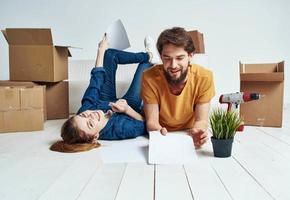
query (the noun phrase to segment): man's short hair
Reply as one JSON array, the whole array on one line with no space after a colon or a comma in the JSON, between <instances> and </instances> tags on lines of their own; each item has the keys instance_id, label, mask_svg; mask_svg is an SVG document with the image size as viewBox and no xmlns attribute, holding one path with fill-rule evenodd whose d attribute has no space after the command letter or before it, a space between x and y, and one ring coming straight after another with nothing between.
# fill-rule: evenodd
<instances>
[{"instance_id":1,"label":"man's short hair","mask_svg":"<svg viewBox=\"0 0 290 200\"><path fill-rule=\"evenodd\" d=\"M183 47L186 52L189 53L193 53L195 49L193 42L191 37L184 28L178 27L172 27L174 28L164 30L159 36L158 40L157 41L157 48L159 52L160 56L165 45L171 44L178 47Z\"/></svg>"}]
</instances>

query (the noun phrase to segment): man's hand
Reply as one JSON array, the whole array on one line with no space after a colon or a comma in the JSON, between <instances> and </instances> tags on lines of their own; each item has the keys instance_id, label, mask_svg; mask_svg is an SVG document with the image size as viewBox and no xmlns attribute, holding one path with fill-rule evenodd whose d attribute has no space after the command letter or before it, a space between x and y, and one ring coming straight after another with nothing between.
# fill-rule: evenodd
<instances>
[{"instance_id":1,"label":"man's hand","mask_svg":"<svg viewBox=\"0 0 290 200\"><path fill-rule=\"evenodd\" d=\"M110 102L109 104L114 112L125 113L127 112L129 105L128 105L126 100L124 99L120 99L115 102L116 103Z\"/></svg>"},{"instance_id":2,"label":"man's hand","mask_svg":"<svg viewBox=\"0 0 290 200\"><path fill-rule=\"evenodd\" d=\"M163 126L160 130L160 133L164 136L168 133L167 129L164 127Z\"/></svg>"},{"instance_id":3,"label":"man's hand","mask_svg":"<svg viewBox=\"0 0 290 200\"><path fill-rule=\"evenodd\" d=\"M188 134L193 138L194 144L196 148L200 148L208 139L206 130L205 130L201 128L193 128L188 130Z\"/></svg>"}]
</instances>

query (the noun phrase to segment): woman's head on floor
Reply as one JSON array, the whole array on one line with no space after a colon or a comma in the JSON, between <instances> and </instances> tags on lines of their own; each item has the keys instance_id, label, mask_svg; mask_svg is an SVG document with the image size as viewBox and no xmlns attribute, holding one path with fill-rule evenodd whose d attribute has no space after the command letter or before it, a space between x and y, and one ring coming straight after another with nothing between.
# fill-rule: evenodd
<instances>
[{"instance_id":1,"label":"woman's head on floor","mask_svg":"<svg viewBox=\"0 0 290 200\"><path fill-rule=\"evenodd\" d=\"M88 110L83 112L78 115L73 116L66 120L62 126L61 131L61 136L64 141L59 141L52 145L51 150L63 152L73 152L86 151L100 146L100 144L96 142L99 137L100 132L104 127L106 125L107 119L106 115L103 111L99 110L91 111L93 110Z\"/></svg>"},{"instance_id":2,"label":"woman's head on floor","mask_svg":"<svg viewBox=\"0 0 290 200\"><path fill-rule=\"evenodd\" d=\"M63 138L64 142L71 144L78 143L90 143L99 138L100 132L105 126L108 120L108 119L106 115L103 111L99 110L91 111L93 110L88 110L83 112L68 119L63 125L61 129L61 137Z\"/></svg>"}]
</instances>

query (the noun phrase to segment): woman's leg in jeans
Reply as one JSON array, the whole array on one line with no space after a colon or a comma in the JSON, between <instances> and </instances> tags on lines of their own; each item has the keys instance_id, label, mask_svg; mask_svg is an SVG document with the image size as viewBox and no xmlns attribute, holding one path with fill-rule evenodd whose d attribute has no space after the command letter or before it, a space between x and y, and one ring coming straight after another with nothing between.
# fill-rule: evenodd
<instances>
[{"instance_id":1,"label":"woman's leg in jeans","mask_svg":"<svg viewBox=\"0 0 290 200\"><path fill-rule=\"evenodd\" d=\"M142 100L140 96L141 86L141 82L142 74L145 69L147 69L153 65L147 62L149 61L142 63L141 62L138 66L134 75L134 77L128 90L124 96L122 98L127 100L127 103L136 111L140 113L141 111Z\"/></svg>"},{"instance_id":2,"label":"woman's leg in jeans","mask_svg":"<svg viewBox=\"0 0 290 200\"><path fill-rule=\"evenodd\" d=\"M104 83L101 90L101 99L105 101L115 101L117 100L116 91L116 71L119 63L120 64L128 64L135 63L148 62L149 58L148 54L146 53L134 53L122 51L114 49L109 49L105 51L103 66L106 72L105 82Z\"/></svg>"}]
</instances>

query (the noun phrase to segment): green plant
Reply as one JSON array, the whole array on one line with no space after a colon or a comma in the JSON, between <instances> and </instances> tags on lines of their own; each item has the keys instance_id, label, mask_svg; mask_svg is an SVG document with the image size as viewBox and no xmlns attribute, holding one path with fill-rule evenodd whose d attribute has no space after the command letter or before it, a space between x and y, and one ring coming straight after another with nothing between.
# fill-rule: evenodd
<instances>
[{"instance_id":1,"label":"green plant","mask_svg":"<svg viewBox=\"0 0 290 200\"><path fill-rule=\"evenodd\" d=\"M219 139L226 139L233 138L237 128L243 123L243 121L240 117L238 113L235 111L228 111L221 108L217 108L212 111L212 112L209 119L210 119L210 123L212 132L214 138Z\"/></svg>"}]
</instances>

